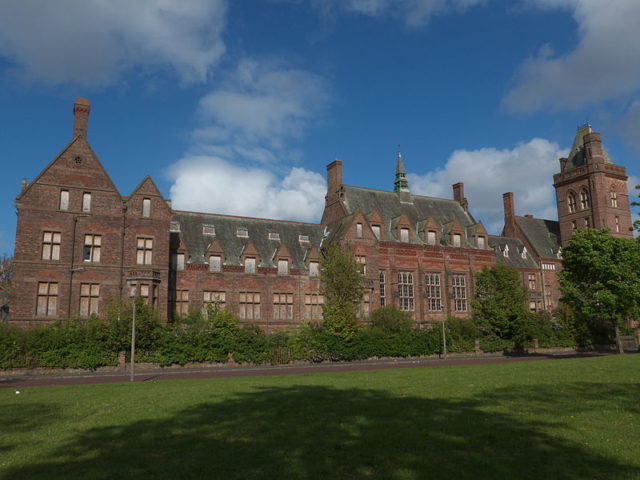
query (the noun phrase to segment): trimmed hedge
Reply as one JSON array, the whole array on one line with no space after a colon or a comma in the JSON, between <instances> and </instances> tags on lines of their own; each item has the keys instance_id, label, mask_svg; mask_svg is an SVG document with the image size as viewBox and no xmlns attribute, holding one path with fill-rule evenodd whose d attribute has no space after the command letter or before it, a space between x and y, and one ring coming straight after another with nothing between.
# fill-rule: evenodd
<instances>
[{"instance_id":1,"label":"trimmed hedge","mask_svg":"<svg viewBox=\"0 0 640 480\"><path fill-rule=\"evenodd\" d=\"M141 302L136 305L136 359L141 362L155 362L163 366L196 362L226 362L232 360L239 363L280 364L298 360L314 362L363 360L368 358L424 356L442 353L441 323L422 329L408 328L403 316L390 308L378 314L373 326L360 328L347 338L338 336L319 325L304 324L294 329L267 334L256 327L240 327L236 318L225 310L212 307L203 315L196 311L176 322L164 324L158 321L153 312ZM0 323L0 368L31 367L46 367L94 369L101 366L116 365L119 351L129 352L132 311L131 307L121 310L119 315L111 313L106 321L95 318L80 320L61 321L32 330L23 330ZM451 318L446 322L447 352L473 352L477 338L484 352L515 350L516 342L489 335L482 336L472 320ZM538 338L541 347L576 346L576 334L572 328L564 326L574 324L539 315L531 316L526 327L526 345L530 345L530 338Z\"/></svg>"}]
</instances>

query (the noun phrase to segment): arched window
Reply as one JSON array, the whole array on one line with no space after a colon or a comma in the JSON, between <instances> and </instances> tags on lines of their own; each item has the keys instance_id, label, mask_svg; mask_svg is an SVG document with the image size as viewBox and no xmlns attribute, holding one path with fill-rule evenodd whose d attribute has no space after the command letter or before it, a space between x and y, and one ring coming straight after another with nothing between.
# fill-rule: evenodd
<instances>
[{"instance_id":1,"label":"arched window","mask_svg":"<svg viewBox=\"0 0 640 480\"><path fill-rule=\"evenodd\" d=\"M582 190L581 194L580 192L581 209L586 209L590 208L589 194L587 190Z\"/></svg>"},{"instance_id":2,"label":"arched window","mask_svg":"<svg viewBox=\"0 0 640 480\"><path fill-rule=\"evenodd\" d=\"M569 213L573 213L576 211L577 205L576 197L573 193L569 193L567 200L568 208Z\"/></svg>"}]
</instances>

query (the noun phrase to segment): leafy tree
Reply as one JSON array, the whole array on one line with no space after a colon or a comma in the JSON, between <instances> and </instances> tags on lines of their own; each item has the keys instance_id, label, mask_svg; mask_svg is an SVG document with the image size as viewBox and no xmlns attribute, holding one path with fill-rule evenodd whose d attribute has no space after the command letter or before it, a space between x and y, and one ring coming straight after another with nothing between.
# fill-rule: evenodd
<instances>
[{"instance_id":1,"label":"leafy tree","mask_svg":"<svg viewBox=\"0 0 640 480\"><path fill-rule=\"evenodd\" d=\"M636 230L639 231L640 231L640 220L635 220L633 225ZM632 203L631 201L631 206L640 206L640 201L633 201ZM638 192L638 193L640 199L640 185L636 185L635 188Z\"/></svg>"},{"instance_id":2,"label":"leafy tree","mask_svg":"<svg viewBox=\"0 0 640 480\"><path fill-rule=\"evenodd\" d=\"M343 337L350 337L359 328L360 324L357 318L358 310L363 298L362 277L359 264L357 263L351 247L337 244L330 245L322 251L320 262L320 276L324 298L323 313L324 325L330 333Z\"/></svg>"},{"instance_id":3,"label":"leafy tree","mask_svg":"<svg viewBox=\"0 0 640 480\"><path fill-rule=\"evenodd\" d=\"M516 270L504 265L496 265L490 268L485 267L476 277L476 298L472 301L474 322L484 334L493 335L501 339L514 340L521 344L527 335L526 329L528 313L526 306L528 295L527 291L522 285Z\"/></svg>"},{"instance_id":4,"label":"leafy tree","mask_svg":"<svg viewBox=\"0 0 640 480\"><path fill-rule=\"evenodd\" d=\"M607 230L584 229L574 232L567 247L563 250L563 270L560 274L560 282L564 301L585 317L602 323L615 333L618 349L622 352L619 334L620 327L624 325L628 318L637 318L640 313L640 244L638 240L612 237Z\"/></svg>"},{"instance_id":5,"label":"leafy tree","mask_svg":"<svg viewBox=\"0 0 640 480\"><path fill-rule=\"evenodd\" d=\"M403 311L394 305L387 305L374 310L371 314L370 318L372 327L376 327L394 331L409 330L412 326L412 320L409 312Z\"/></svg>"}]
</instances>

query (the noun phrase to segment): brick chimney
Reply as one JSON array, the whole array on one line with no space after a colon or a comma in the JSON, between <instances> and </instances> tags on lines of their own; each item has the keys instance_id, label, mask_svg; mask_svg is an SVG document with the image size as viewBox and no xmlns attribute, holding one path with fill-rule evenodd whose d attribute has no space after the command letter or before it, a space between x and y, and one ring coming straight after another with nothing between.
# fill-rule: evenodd
<instances>
[{"instance_id":1,"label":"brick chimney","mask_svg":"<svg viewBox=\"0 0 640 480\"><path fill-rule=\"evenodd\" d=\"M327 193L330 194L335 193L339 189L342 184L342 161L337 159L331 163L327 167Z\"/></svg>"},{"instance_id":2,"label":"brick chimney","mask_svg":"<svg viewBox=\"0 0 640 480\"><path fill-rule=\"evenodd\" d=\"M510 237L516 237L516 232L515 205L514 196L513 192L508 192L503 194L504 218L504 224L503 235Z\"/></svg>"},{"instance_id":3,"label":"brick chimney","mask_svg":"<svg viewBox=\"0 0 640 480\"><path fill-rule=\"evenodd\" d=\"M459 203L463 204L464 196L464 183L460 182L457 183L452 185L453 193L453 199Z\"/></svg>"},{"instance_id":4,"label":"brick chimney","mask_svg":"<svg viewBox=\"0 0 640 480\"><path fill-rule=\"evenodd\" d=\"M460 182L452 185L453 192L453 196L454 200L458 202L463 208L466 212L468 209L468 202L464 195L464 183Z\"/></svg>"},{"instance_id":5,"label":"brick chimney","mask_svg":"<svg viewBox=\"0 0 640 480\"><path fill-rule=\"evenodd\" d=\"M88 119L90 111L90 103L86 98L80 97L75 100L73 111L74 118L73 129L73 133L72 138L81 137L86 137L88 124Z\"/></svg>"}]
</instances>

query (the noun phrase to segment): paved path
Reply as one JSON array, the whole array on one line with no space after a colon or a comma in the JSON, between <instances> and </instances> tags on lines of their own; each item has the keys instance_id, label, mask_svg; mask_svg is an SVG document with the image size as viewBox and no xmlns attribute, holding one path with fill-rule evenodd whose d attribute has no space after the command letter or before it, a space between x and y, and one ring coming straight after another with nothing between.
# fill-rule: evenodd
<instances>
[{"instance_id":1,"label":"paved path","mask_svg":"<svg viewBox=\"0 0 640 480\"><path fill-rule=\"evenodd\" d=\"M554 359L602 356L610 353L581 353L579 354L478 357L463 357L444 359L412 359L378 360L354 362L340 362L324 364L258 366L229 366L200 368L140 370L135 373L134 381L139 382L161 380L218 378L229 377L288 375L361 371L383 369L495 364ZM11 377L0 377L0 388L18 388L59 385L81 385L126 382L130 381L129 372L104 372L96 373L88 372L63 375L46 375Z\"/></svg>"}]
</instances>

